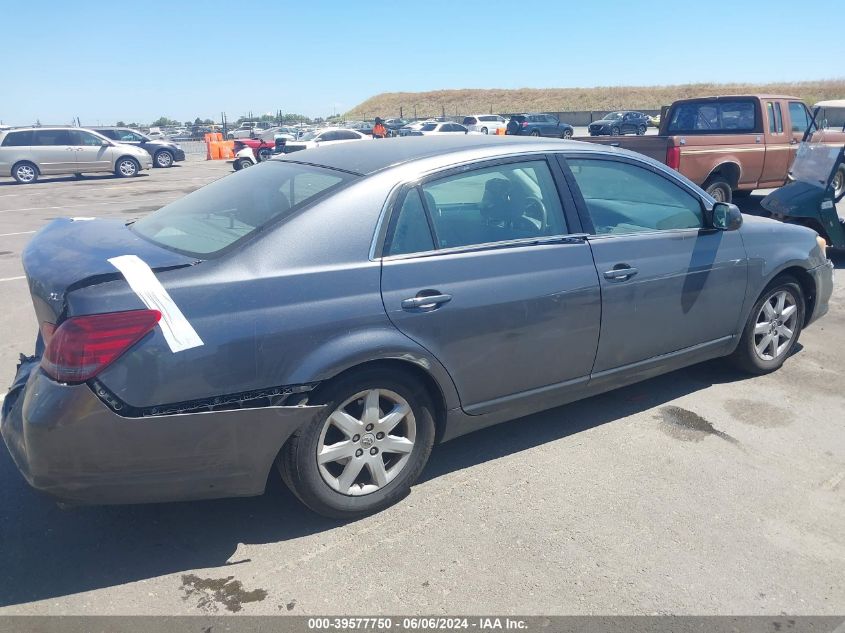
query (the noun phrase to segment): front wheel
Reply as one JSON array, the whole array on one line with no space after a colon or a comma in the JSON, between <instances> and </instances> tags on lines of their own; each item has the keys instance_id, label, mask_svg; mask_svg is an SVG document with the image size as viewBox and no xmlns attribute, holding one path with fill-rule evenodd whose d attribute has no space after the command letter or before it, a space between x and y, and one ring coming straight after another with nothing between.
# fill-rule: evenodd
<instances>
[{"instance_id":1,"label":"front wheel","mask_svg":"<svg viewBox=\"0 0 845 633\"><path fill-rule=\"evenodd\" d=\"M39 174L38 169L34 164L27 162L22 162L15 165L12 171L12 175L19 184L30 184L37 181Z\"/></svg>"},{"instance_id":2,"label":"front wheel","mask_svg":"<svg viewBox=\"0 0 845 633\"><path fill-rule=\"evenodd\" d=\"M611 135L614 136L619 136L621 132L620 128L617 126L613 126L611 129Z\"/></svg>"},{"instance_id":3,"label":"front wheel","mask_svg":"<svg viewBox=\"0 0 845 633\"><path fill-rule=\"evenodd\" d=\"M645 125L642 125L638 126L637 131L636 130L637 135L645 135L647 129Z\"/></svg>"},{"instance_id":4,"label":"front wheel","mask_svg":"<svg viewBox=\"0 0 845 633\"><path fill-rule=\"evenodd\" d=\"M235 169L238 170L247 168L253 166L253 162L246 158L240 158L235 164Z\"/></svg>"},{"instance_id":5,"label":"front wheel","mask_svg":"<svg viewBox=\"0 0 845 633\"><path fill-rule=\"evenodd\" d=\"M837 202L845 196L845 165L841 165L837 171L836 175L834 177L832 185L834 192L834 198Z\"/></svg>"},{"instance_id":6,"label":"front wheel","mask_svg":"<svg viewBox=\"0 0 845 633\"><path fill-rule=\"evenodd\" d=\"M762 294L754 306L742 334L739 344L732 357L734 363L742 369L753 374L764 374L772 372L781 367L796 345L804 322L805 310L804 296L800 285L791 277L784 276L771 284Z\"/></svg>"},{"instance_id":7,"label":"front wheel","mask_svg":"<svg viewBox=\"0 0 845 633\"><path fill-rule=\"evenodd\" d=\"M541 136L539 130L533 130L532 132L531 130L530 136L537 137Z\"/></svg>"},{"instance_id":8,"label":"front wheel","mask_svg":"<svg viewBox=\"0 0 845 633\"><path fill-rule=\"evenodd\" d=\"M172 166L174 162L174 158L172 153L166 150L160 150L155 156L154 162L156 167L163 168L168 168Z\"/></svg>"},{"instance_id":9,"label":"front wheel","mask_svg":"<svg viewBox=\"0 0 845 633\"><path fill-rule=\"evenodd\" d=\"M480 131L482 132L480 133L487 135L489 132L487 127L482 127Z\"/></svg>"},{"instance_id":10,"label":"front wheel","mask_svg":"<svg viewBox=\"0 0 845 633\"><path fill-rule=\"evenodd\" d=\"M115 175L125 178L137 176L140 170L140 165L134 158L128 157L123 157L116 162L115 169Z\"/></svg>"},{"instance_id":11,"label":"front wheel","mask_svg":"<svg viewBox=\"0 0 845 633\"><path fill-rule=\"evenodd\" d=\"M350 519L377 512L395 503L407 494L428 460L433 445L435 432L432 406L426 390L410 376L400 372L370 370L342 377L315 392L309 402L326 405L324 414L308 425L296 431L281 452L279 467L284 481L302 502L317 513L333 518Z\"/></svg>"}]
</instances>

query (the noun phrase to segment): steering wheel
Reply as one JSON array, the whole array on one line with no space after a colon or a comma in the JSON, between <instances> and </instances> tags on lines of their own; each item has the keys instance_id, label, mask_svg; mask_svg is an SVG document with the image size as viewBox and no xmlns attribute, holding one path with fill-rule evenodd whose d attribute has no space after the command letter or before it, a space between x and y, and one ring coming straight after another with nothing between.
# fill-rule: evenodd
<instances>
[{"instance_id":1,"label":"steering wheel","mask_svg":"<svg viewBox=\"0 0 845 633\"><path fill-rule=\"evenodd\" d=\"M536 196L530 195L525 198L525 205L522 212L522 217L529 220L538 222L537 230L545 230L548 226L548 222L547 211L545 206L540 198Z\"/></svg>"}]
</instances>

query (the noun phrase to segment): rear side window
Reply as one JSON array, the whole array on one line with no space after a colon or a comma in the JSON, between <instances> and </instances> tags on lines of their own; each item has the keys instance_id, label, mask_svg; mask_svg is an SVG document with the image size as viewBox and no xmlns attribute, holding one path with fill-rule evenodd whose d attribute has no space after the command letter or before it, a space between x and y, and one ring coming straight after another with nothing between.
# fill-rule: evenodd
<instances>
[{"instance_id":1,"label":"rear side window","mask_svg":"<svg viewBox=\"0 0 845 633\"><path fill-rule=\"evenodd\" d=\"M98 129L97 132L102 135L110 139L118 140L118 131L114 130L106 129Z\"/></svg>"},{"instance_id":2,"label":"rear side window","mask_svg":"<svg viewBox=\"0 0 845 633\"><path fill-rule=\"evenodd\" d=\"M734 101L714 101L683 103L675 107L671 115L668 131L672 133L731 133L754 132L757 128L757 116L755 104L752 100L736 100Z\"/></svg>"},{"instance_id":3,"label":"rear side window","mask_svg":"<svg viewBox=\"0 0 845 633\"><path fill-rule=\"evenodd\" d=\"M465 125L472 125L476 123L477 122L475 118L473 117L465 117L463 121L464 126ZM484 117L480 117L481 120L485 120Z\"/></svg>"},{"instance_id":4,"label":"rear side window","mask_svg":"<svg viewBox=\"0 0 845 633\"><path fill-rule=\"evenodd\" d=\"M570 158L566 160L574 176L594 225L597 234L623 234L647 231L698 228L703 227L703 216L699 200L682 188L669 180L643 167L613 160Z\"/></svg>"},{"instance_id":5,"label":"rear side window","mask_svg":"<svg viewBox=\"0 0 845 633\"><path fill-rule=\"evenodd\" d=\"M509 163L472 171L426 183L422 188L436 235L438 247L447 248L562 234L567 232L562 209L553 178L545 161L528 161L517 163Z\"/></svg>"},{"instance_id":6,"label":"rear side window","mask_svg":"<svg viewBox=\"0 0 845 633\"><path fill-rule=\"evenodd\" d=\"M31 146L33 133L30 129L26 131L15 131L7 133L3 141L2 146L7 147Z\"/></svg>"},{"instance_id":7,"label":"rear side window","mask_svg":"<svg viewBox=\"0 0 845 633\"><path fill-rule=\"evenodd\" d=\"M394 217L391 228L388 233L389 237L385 247L385 255L400 255L433 250L435 246L418 188L414 188L408 192L398 213Z\"/></svg>"},{"instance_id":8,"label":"rear side window","mask_svg":"<svg viewBox=\"0 0 845 633\"><path fill-rule=\"evenodd\" d=\"M33 132L33 146L58 146L71 145L72 143L69 130L37 130Z\"/></svg>"},{"instance_id":9,"label":"rear side window","mask_svg":"<svg viewBox=\"0 0 845 633\"><path fill-rule=\"evenodd\" d=\"M356 177L347 173L282 161L272 160L250 169L241 171L214 182L165 206L133 224L132 229L142 236L162 246L196 256L206 256L220 253L258 230L287 217L304 205L330 193Z\"/></svg>"}]
</instances>

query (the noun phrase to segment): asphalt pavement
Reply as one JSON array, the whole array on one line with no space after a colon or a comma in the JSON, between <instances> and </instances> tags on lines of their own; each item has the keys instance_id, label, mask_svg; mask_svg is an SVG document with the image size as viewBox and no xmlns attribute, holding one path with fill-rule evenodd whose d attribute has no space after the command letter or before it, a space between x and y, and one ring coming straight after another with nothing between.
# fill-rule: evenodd
<instances>
[{"instance_id":1,"label":"asphalt pavement","mask_svg":"<svg viewBox=\"0 0 845 633\"><path fill-rule=\"evenodd\" d=\"M273 475L262 497L190 503L63 509L29 489L2 446L0 452L0 614L393 614L484 613L543 614L841 614L845 608L845 405L843 257L836 255L837 281L830 314L803 333L799 349L779 372L751 379L720 362L707 363L470 435L436 448L420 482L403 502L375 516L346 524L317 517L302 507ZM19 258L33 232L58 216L138 217L230 171L225 163L192 160L168 170L154 170L129 181L110 177L48 178L28 187L0 179L0 384L11 382L18 352L32 353L37 326ZM751 211L759 206L760 194L738 202Z\"/></svg>"}]
</instances>

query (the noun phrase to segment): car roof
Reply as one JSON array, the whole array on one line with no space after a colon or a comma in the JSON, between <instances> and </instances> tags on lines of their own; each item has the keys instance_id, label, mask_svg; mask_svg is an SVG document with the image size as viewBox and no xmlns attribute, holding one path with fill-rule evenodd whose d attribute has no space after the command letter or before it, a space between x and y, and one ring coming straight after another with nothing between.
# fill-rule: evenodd
<instances>
[{"instance_id":1,"label":"car roof","mask_svg":"<svg viewBox=\"0 0 845 633\"><path fill-rule=\"evenodd\" d=\"M448 155L457 162L464 158L468 160L500 157L516 153L543 150L547 151L573 149L580 151L609 151L604 145L549 139L491 135L444 135L440 136L404 137L380 140L370 143L356 143L331 145L280 156L277 160L303 163L351 172L360 175L369 175L393 167L419 160Z\"/></svg>"}]
</instances>

